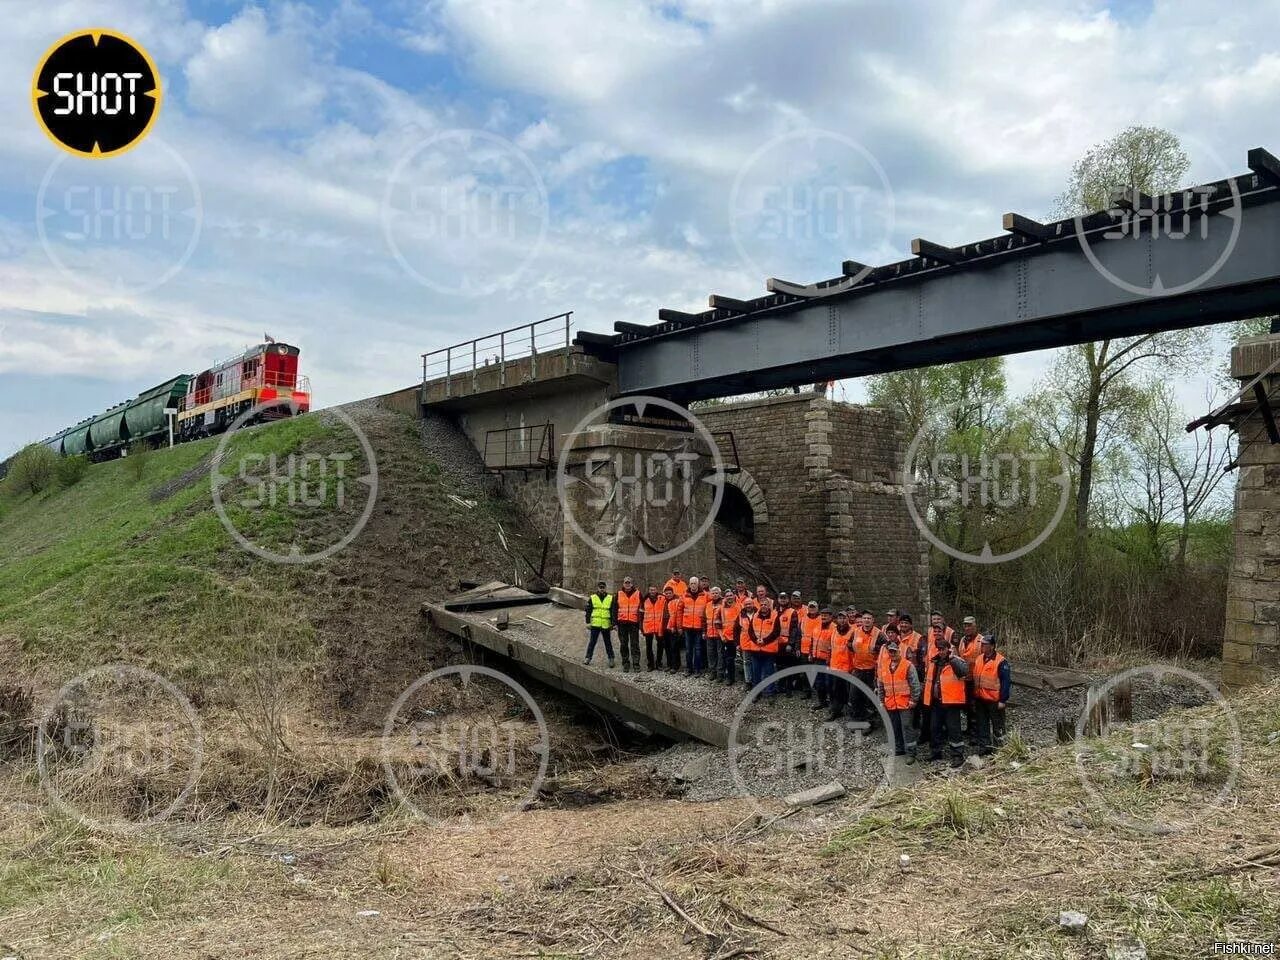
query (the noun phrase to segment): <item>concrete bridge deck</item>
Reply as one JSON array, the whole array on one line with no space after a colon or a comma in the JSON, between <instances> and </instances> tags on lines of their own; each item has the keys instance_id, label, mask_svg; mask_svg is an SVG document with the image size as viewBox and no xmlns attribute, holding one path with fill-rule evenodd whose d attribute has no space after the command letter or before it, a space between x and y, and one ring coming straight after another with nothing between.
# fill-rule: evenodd
<instances>
[{"instance_id":1,"label":"concrete bridge deck","mask_svg":"<svg viewBox=\"0 0 1280 960\"><path fill-rule=\"evenodd\" d=\"M635 722L672 739L693 738L722 748L728 745L731 719L746 691L741 685L730 688L710 681L662 671L623 673L620 658L615 669L609 669L602 643L597 645L593 665L583 666L587 635L582 609L547 600L541 603L518 602L476 610L448 609L461 606L465 596L448 601L423 605L431 623L451 634L513 661L537 680L622 719ZM504 630L497 629L496 621L502 613L508 616L511 624Z\"/></svg>"}]
</instances>

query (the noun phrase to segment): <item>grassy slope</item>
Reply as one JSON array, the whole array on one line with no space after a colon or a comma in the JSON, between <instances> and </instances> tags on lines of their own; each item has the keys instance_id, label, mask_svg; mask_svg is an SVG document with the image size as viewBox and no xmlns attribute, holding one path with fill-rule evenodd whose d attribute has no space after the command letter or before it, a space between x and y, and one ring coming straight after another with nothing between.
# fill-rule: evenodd
<instances>
[{"instance_id":1,"label":"grassy slope","mask_svg":"<svg viewBox=\"0 0 1280 960\"><path fill-rule=\"evenodd\" d=\"M296 674L322 664L346 687L338 698L345 710L359 709L367 699L372 716L386 709L377 698L425 663L417 606L427 597L443 595L460 576L511 577L515 562L498 547L497 522L526 555L538 555L509 506L457 485L423 447L415 421L400 414L365 407L351 411L374 449L379 471L378 501L368 524L349 546L323 561L290 566L258 559L237 546L214 511L207 465L219 441L213 439L150 453L140 474L129 458L92 466L77 485L32 496L0 496L0 667L45 689L82 668L120 660L150 666L196 695L208 681L229 680L253 667L269 643L271 655L285 657ZM278 548L296 538L308 551L332 544L348 531L364 505L365 486L347 482L344 510L334 511L335 486L327 487L327 504L313 510L277 506L248 511L238 505L239 493L225 496L234 524L254 542ZM220 473L232 475L243 454L261 455L356 450L346 477L365 475L362 453L346 428L322 413L235 435ZM479 502L470 510L449 497L456 492Z\"/></svg>"},{"instance_id":2,"label":"grassy slope","mask_svg":"<svg viewBox=\"0 0 1280 960\"><path fill-rule=\"evenodd\" d=\"M146 455L139 477L136 464L126 459L93 466L76 486L18 498L6 497L0 531L0 634L20 649L19 662L39 674L42 667L77 667L117 660L146 663L172 673L175 679L198 680L220 671L222 665L243 659L246 637L270 631L302 656L314 645L314 630L289 610L293 571L243 561L227 552L233 543L212 508L209 477L198 469L212 454L218 441L212 439ZM227 450L232 458L246 452L282 454L322 440L333 428L317 416L275 425L237 436ZM286 514L258 518L264 528L288 525ZM170 496L156 500L166 485L180 486Z\"/></svg>"}]
</instances>

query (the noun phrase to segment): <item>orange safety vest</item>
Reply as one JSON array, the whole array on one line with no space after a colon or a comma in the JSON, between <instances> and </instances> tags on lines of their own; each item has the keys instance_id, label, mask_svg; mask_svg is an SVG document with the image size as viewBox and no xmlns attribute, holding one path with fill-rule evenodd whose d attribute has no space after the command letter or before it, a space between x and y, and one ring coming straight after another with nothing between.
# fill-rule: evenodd
<instances>
[{"instance_id":1,"label":"orange safety vest","mask_svg":"<svg viewBox=\"0 0 1280 960\"><path fill-rule=\"evenodd\" d=\"M682 611L684 600L677 596L666 603L666 633L672 633L678 631L682 628Z\"/></svg>"},{"instance_id":2,"label":"orange safety vest","mask_svg":"<svg viewBox=\"0 0 1280 960\"><path fill-rule=\"evenodd\" d=\"M974 691L977 698L990 702L998 702L1000 697L1000 683L999 674L1000 666L1006 659L998 652L991 657L980 655L976 661L974 671Z\"/></svg>"},{"instance_id":3,"label":"orange safety vest","mask_svg":"<svg viewBox=\"0 0 1280 960\"><path fill-rule=\"evenodd\" d=\"M936 650L936 641L937 631L931 626L928 631L929 647L927 654L931 658ZM954 629L948 625L944 631L944 638L949 641L954 636Z\"/></svg>"},{"instance_id":4,"label":"orange safety vest","mask_svg":"<svg viewBox=\"0 0 1280 960\"><path fill-rule=\"evenodd\" d=\"M809 615L807 611L801 614L801 642L800 651L803 656L812 656L814 635L821 625L820 615Z\"/></svg>"},{"instance_id":5,"label":"orange safety vest","mask_svg":"<svg viewBox=\"0 0 1280 960\"><path fill-rule=\"evenodd\" d=\"M972 666L981 654L982 643L981 634L976 634L971 640L962 636L959 647L959 654Z\"/></svg>"},{"instance_id":6,"label":"orange safety vest","mask_svg":"<svg viewBox=\"0 0 1280 960\"><path fill-rule=\"evenodd\" d=\"M872 670L876 667L875 652L875 642L879 632L877 628L865 632L861 627L854 627L854 637L852 647L851 667L855 670Z\"/></svg>"},{"instance_id":7,"label":"orange safety vest","mask_svg":"<svg viewBox=\"0 0 1280 960\"><path fill-rule=\"evenodd\" d=\"M833 626L829 664L832 669L850 673L852 666L852 648L856 629L849 625L843 634L837 626Z\"/></svg>"},{"instance_id":8,"label":"orange safety vest","mask_svg":"<svg viewBox=\"0 0 1280 960\"><path fill-rule=\"evenodd\" d=\"M942 705L964 706L966 701L966 694L964 678L957 676L954 669L948 659L943 668L940 679ZM932 705L932 693L936 667L936 660L931 658L928 665L923 697L925 705Z\"/></svg>"},{"instance_id":9,"label":"orange safety vest","mask_svg":"<svg viewBox=\"0 0 1280 960\"><path fill-rule=\"evenodd\" d=\"M778 615L780 624L779 641L779 649L788 642L790 637L791 625L797 614L796 608L792 607L788 607L779 611Z\"/></svg>"},{"instance_id":10,"label":"orange safety vest","mask_svg":"<svg viewBox=\"0 0 1280 960\"><path fill-rule=\"evenodd\" d=\"M835 624L833 620L824 627L819 619L818 625L814 629L811 646L811 654L815 659L825 662L830 660L832 649L832 642L835 630Z\"/></svg>"},{"instance_id":11,"label":"orange safety vest","mask_svg":"<svg viewBox=\"0 0 1280 960\"><path fill-rule=\"evenodd\" d=\"M616 622L638 623L640 618L639 614L642 595L639 589L633 589L630 595L620 589L616 596L617 607Z\"/></svg>"},{"instance_id":12,"label":"orange safety vest","mask_svg":"<svg viewBox=\"0 0 1280 960\"><path fill-rule=\"evenodd\" d=\"M905 658L900 657L898 668L893 668L888 660L881 664L878 671L878 680L883 689L883 702L887 711L906 710L911 703L909 679L908 675L912 664Z\"/></svg>"},{"instance_id":13,"label":"orange safety vest","mask_svg":"<svg viewBox=\"0 0 1280 960\"><path fill-rule=\"evenodd\" d=\"M678 580L674 578L670 578L664 585L663 589L670 587L677 598L682 598L687 594L688 590L687 582L683 580Z\"/></svg>"},{"instance_id":14,"label":"orange safety vest","mask_svg":"<svg viewBox=\"0 0 1280 960\"><path fill-rule=\"evenodd\" d=\"M755 632L756 637L762 638L771 632L779 618L776 608L767 618L763 618L758 613L751 618L751 625ZM776 637L771 641L764 643L752 643L750 648L756 651L773 654L778 652L780 644L780 638Z\"/></svg>"},{"instance_id":15,"label":"orange safety vest","mask_svg":"<svg viewBox=\"0 0 1280 960\"><path fill-rule=\"evenodd\" d=\"M721 601L721 639L725 642L733 642L735 638L735 629L741 614L742 601L733 593Z\"/></svg>"},{"instance_id":16,"label":"orange safety vest","mask_svg":"<svg viewBox=\"0 0 1280 960\"><path fill-rule=\"evenodd\" d=\"M705 634L708 639L719 639L722 633L721 610L722 601L718 602L709 600L706 606L706 627Z\"/></svg>"},{"instance_id":17,"label":"orange safety vest","mask_svg":"<svg viewBox=\"0 0 1280 960\"><path fill-rule=\"evenodd\" d=\"M744 652L752 652L759 649L752 640L750 635L749 628L751 618L744 613L739 616L735 626L736 634L740 649Z\"/></svg>"},{"instance_id":18,"label":"orange safety vest","mask_svg":"<svg viewBox=\"0 0 1280 960\"><path fill-rule=\"evenodd\" d=\"M919 633L913 630L911 633L899 636L899 643L901 655L906 659L910 659L914 662L916 653L923 638Z\"/></svg>"},{"instance_id":19,"label":"orange safety vest","mask_svg":"<svg viewBox=\"0 0 1280 960\"><path fill-rule=\"evenodd\" d=\"M664 632L665 610L665 596L660 595L655 598L645 597L642 603L643 619L642 630L645 634L656 635Z\"/></svg>"},{"instance_id":20,"label":"orange safety vest","mask_svg":"<svg viewBox=\"0 0 1280 960\"><path fill-rule=\"evenodd\" d=\"M686 629L703 629L706 622L706 609L710 599L705 592L699 591L696 595L689 593L683 598L682 613L682 626Z\"/></svg>"}]
</instances>

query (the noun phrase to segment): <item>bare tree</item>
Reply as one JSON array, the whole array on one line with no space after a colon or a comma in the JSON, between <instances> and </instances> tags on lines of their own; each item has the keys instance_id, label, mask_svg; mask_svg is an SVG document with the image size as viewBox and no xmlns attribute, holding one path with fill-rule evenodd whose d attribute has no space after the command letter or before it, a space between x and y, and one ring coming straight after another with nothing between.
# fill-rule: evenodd
<instances>
[{"instance_id":1,"label":"bare tree","mask_svg":"<svg viewBox=\"0 0 1280 960\"><path fill-rule=\"evenodd\" d=\"M1158 553L1161 549L1167 527L1177 524L1173 561L1179 575L1185 570L1189 539L1193 523L1221 501L1220 492L1231 453L1227 442L1212 431L1196 431L1188 435L1183 427L1187 418L1167 384L1161 381L1149 385L1134 443L1137 483L1129 501L1134 514L1147 531L1150 542Z\"/></svg>"}]
</instances>

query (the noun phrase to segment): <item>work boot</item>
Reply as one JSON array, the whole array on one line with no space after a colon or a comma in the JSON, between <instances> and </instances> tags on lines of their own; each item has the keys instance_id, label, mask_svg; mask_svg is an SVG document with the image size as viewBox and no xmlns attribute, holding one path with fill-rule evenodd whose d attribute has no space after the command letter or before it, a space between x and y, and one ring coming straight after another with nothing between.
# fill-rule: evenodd
<instances>
[{"instance_id":1,"label":"work boot","mask_svg":"<svg viewBox=\"0 0 1280 960\"><path fill-rule=\"evenodd\" d=\"M917 758L915 752L912 752L906 755L905 762L908 765L914 765Z\"/></svg>"},{"instance_id":2,"label":"work boot","mask_svg":"<svg viewBox=\"0 0 1280 960\"><path fill-rule=\"evenodd\" d=\"M624 660L622 666L622 671L627 673L631 672L631 666L629 662Z\"/></svg>"},{"instance_id":3,"label":"work boot","mask_svg":"<svg viewBox=\"0 0 1280 960\"><path fill-rule=\"evenodd\" d=\"M950 767L954 769L963 766L965 760L960 756L953 756L950 761Z\"/></svg>"},{"instance_id":4,"label":"work boot","mask_svg":"<svg viewBox=\"0 0 1280 960\"><path fill-rule=\"evenodd\" d=\"M820 711L828 708L828 704L821 700L819 700L810 707L811 711Z\"/></svg>"},{"instance_id":5,"label":"work boot","mask_svg":"<svg viewBox=\"0 0 1280 960\"><path fill-rule=\"evenodd\" d=\"M587 657L582 660L583 666L591 666L591 658Z\"/></svg>"},{"instance_id":6,"label":"work boot","mask_svg":"<svg viewBox=\"0 0 1280 960\"><path fill-rule=\"evenodd\" d=\"M608 667L611 669L615 668L615 658L608 658Z\"/></svg>"}]
</instances>

